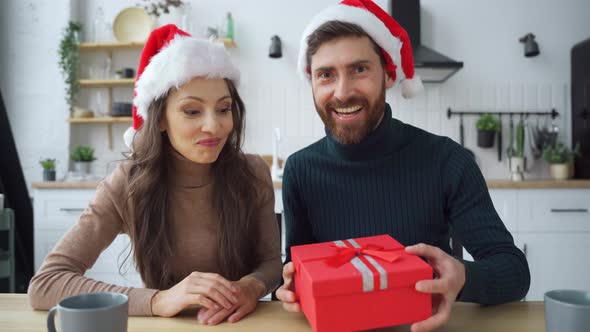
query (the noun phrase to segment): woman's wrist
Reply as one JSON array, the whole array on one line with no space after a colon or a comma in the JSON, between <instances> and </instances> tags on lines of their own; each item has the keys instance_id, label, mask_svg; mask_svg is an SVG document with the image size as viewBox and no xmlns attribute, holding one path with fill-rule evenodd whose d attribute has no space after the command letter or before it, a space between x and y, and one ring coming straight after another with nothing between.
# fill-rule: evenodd
<instances>
[{"instance_id":1,"label":"woman's wrist","mask_svg":"<svg viewBox=\"0 0 590 332\"><path fill-rule=\"evenodd\" d=\"M266 292L266 287L264 283L262 281L255 277L251 276L246 276L241 279L241 281L245 282L247 286L250 290L257 298L258 299L264 296Z\"/></svg>"},{"instance_id":2,"label":"woman's wrist","mask_svg":"<svg viewBox=\"0 0 590 332\"><path fill-rule=\"evenodd\" d=\"M164 296L163 291L158 291L152 296L151 301L151 307L152 315L155 316L160 316L160 311L159 309L161 301L163 294Z\"/></svg>"}]
</instances>

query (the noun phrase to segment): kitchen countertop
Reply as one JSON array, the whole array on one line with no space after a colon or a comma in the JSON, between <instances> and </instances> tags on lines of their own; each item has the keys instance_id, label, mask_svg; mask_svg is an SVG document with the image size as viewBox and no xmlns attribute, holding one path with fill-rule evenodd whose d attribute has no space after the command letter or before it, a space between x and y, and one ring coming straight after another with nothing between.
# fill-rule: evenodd
<instances>
[{"instance_id":1,"label":"kitchen countertop","mask_svg":"<svg viewBox=\"0 0 590 332\"><path fill-rule=\"evenodd\" d=\"M487 181L488 188L493 189L551 189L574 188L582 189L583 188L590 188L590 180L579 180L575 179L571 180L561 180L563 181L545 179L543 180L528 180L517 182L499 179L491 179ZM33 182L31 187L39 189L95 189L100 181L83 181L79 182L69 181L53 181L49 182ZM275 189L282 189L282 181L274 181L273 184Z\"/></svg>"},{"instance_id":2,"label":"kitchen countertop","mask_svg":"<svg viewBox=\"0 0 590 332\"><path fill-rule=\"evenodd\" d=\"M144 332L165 331L188 332L211 331L219 332L230 331L254 331L263 332L268 331L299 332L312 331L303 314L291 314L283 310L280 302L261 302L255 312L241 321L234 324L224 323L214 327L200 325L196 320L194 313L172 318L150 317L130 317L128 323L128 332ZM462 303L458 303L454 305L450 321L437 332L486 332L509 331L530 332L545 331L544 314L544 307L542 302L516 302L504 305L483 307L478 305ZM35 311L30 308L27 296L23 294L0 294L0 330L7 332L37 332L46 331L46 321L47 311ZM374 330L384 332L394 332L409 331L408 325L390 328Z\"/></svg>"},{"instance_id":3,"label":"kitchen countertop","mask_svg":"<svg viewBox=\"0 0 590 332\"><path fill-rule=\"evenodd\" d=\"M553 180L549 179L537 180L513 181L507 180L489 179L487 182L488 188L493 189L552 189L575 188L579 189L586 188L590 188L590 180L575 179L567 180Z\"/></svg>"}]
</instances>

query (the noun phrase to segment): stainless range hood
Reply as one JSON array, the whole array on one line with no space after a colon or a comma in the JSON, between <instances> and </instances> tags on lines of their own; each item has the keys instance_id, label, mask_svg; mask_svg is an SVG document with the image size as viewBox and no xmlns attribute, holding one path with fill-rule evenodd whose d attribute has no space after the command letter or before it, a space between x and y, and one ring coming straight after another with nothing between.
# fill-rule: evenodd
<instances>
[{"instance_id":1,"label":"stainless range hood","mask_svg":"<svg viewBox=\"0 0 590 332\"><path fill-rule=\"evenodd\" d=\"M421 77L422 81L426 83L441 83L445 81L463 67L463 62L456 61L429 48L421 44L420 11L420 0L391 0L391 14L407 32L411 41L413 51L415 70L416 74Z\"/></svg>"}]
</instances>

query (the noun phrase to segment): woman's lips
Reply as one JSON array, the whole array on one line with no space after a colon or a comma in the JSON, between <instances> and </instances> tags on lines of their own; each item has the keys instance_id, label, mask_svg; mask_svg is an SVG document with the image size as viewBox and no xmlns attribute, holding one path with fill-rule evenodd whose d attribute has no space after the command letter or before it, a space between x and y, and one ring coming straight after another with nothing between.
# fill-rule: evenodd
<instances>
[{"instance_id":1,"label":"woman's lips","mask_svg":"<svg viewBox=\"0 0 590 332\"><path fill-rule=\"evenodd\" d=\"M207 147L214 147L219 145L222 139L216 138L212 139L204 139L197 142L197 144Z\"/></svg>"}]
</instances>

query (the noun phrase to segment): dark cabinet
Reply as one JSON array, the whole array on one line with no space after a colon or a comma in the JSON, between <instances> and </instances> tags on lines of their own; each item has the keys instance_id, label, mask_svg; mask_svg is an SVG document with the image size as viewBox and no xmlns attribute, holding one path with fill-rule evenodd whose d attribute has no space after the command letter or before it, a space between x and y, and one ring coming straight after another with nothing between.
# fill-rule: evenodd
<instances>
[{"instance_id":1,"label":"dark cabinet","mask_svg":"<svg viewBox=\"0 0 590 332\"><path fill-rule=\"evenodd\" d=\"M571 86L572 114L571 118L572 124L572 146L579 142L581 149L581 157L576 158L575 165L575 178L590 179L590 39L577 44L572 48L571 55Z\"/></svg>"}]
</instances>

